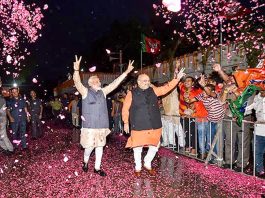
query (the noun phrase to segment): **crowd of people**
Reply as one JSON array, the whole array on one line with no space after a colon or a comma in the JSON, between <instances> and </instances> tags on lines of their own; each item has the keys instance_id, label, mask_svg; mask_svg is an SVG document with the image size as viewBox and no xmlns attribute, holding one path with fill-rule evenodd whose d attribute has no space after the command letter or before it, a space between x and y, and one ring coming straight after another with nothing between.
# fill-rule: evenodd
<instances>
[{"instance_id":1,"label":"crowd of people","mask_svg":"<svg viewBox=\"0 0 265 198\"><path fill-rule=\"evenodd\" d=\"M195 156L199 155L200 158L205 159L210 149L218 128L222 125L223 135L225 139L225 143L224 147L220 148L216 145L213 150L216 152L224 150L224 168L228 168L232 165L237 172L246 169L249 165L251 150L251 144L253 137L253 131L249 124L244 124L243 131L241 126L237 124L236 120L229 107L229 101L235 101L241 94L243 90L238 89L235 80L232 75L229 75L224 72L219 64L213 64L213 73L207 76L203 75L196 79L188 75L179 82L171 89L171 93L176 93L178 97L174 96L178 101L171 100L176 103L170 106L178 106L178 112L171 114L182 117L180 121L183 133L183 137L185 137L183 148L185 152ZM151 104L156 106L152 100L151 93L147 96L143 95L144 101L137 99L140 104L135 104L131 107L134 98L139 97L145 89L151 88L154 90L158 87L151 83L149 77L145 75L139 75L136 81L132 84L129 83L125 85L126 89L121 92L114 94L111 113L114 119L113 129L115 132L130 131L130 137L128 140L127 147L133 148L135 161L135 172L138 176L142 166L140 160L143 146L149 146L149 150L144 167L152 172L151 162L159 146L157 140L161 138L160 128L164 126L159 125L161 118L156 115L155 110L147 106ZM256 167L257 175L263 175L263 155L264 151L261 149L260 153L255 151L254 155L256 160ZM157 95L158 98L157 103L160 114L165 113L162 100L169 95L165 92L161 96ZM248 115L246 110L245 116L245 120L255 121L256 113ZM262 121L264 118L259 119L259 128L255 124L255 134L260 135L257 131L264 127ZM253 98L261 95L265 92L262 90L248 100L248 105L253 104ZM264 106L255 106L259 109L255 112L264 112ZM263 143L256 141L255 148L260 148ZM152 120L149 126L140 127L136 125L148 125L148 120ZM215 158L213 155L210 162L215 163ZM133 109L137 109L140 113L135 113ZM145 83L146 88L144 89L141 83ZM231 121L225 122L221 122L225 119ZM137 94L132 98L134 91ZM199 149L195 148L197 143ZM164 86L169 86L167 82ZM148 138L148 134L153 137ZM158 126L152 126L152 123ZM161 141L163 144L163 137ZM145 127L150 129L146 130Z\"/></svg>"},{"instance_id":2,"label":"crowd of people","mask_svg":"<svg viewBox=\"0 0 265 198\"><path fill-rule=\"evenodd\" d=\"M41 125L44 109L50 107L56 124L64 122L67 126L72 128L80 133L80 144L84 149L83 168L84 173L88 171L88 162L91 154L94 149L96 158L94 172L102 177L107 175L101 168L101 161L104 147L106 143L106 138L111 132L123 134L123 132L130 134L126 147L133 149L135 164L135 176L141 175L142 168L141 155L144 146L149 148L144 160L144 167L151 175L156 174L151 164L161 143L165 143L163 132L164 125L161 121L161 115L173 116L178 125L178 137L182 136L184 140L177 139L182 151L190 155L205 159L211 148L213 140L220 126L222 126L222 134L225 140L223 149L215 145L213 149L215 153L224 151L224 168L231 168L231 163L236 172L246 169L249 165L251 155L255 156L255 169L258 176L264 177L264 160L263 155L265 151L265 90L261 90L248 99L244 120L255 122L254 129L255 137L249 123L244 123L244 127L239 126L229 107L229 101L235 101L241 94L243 90L239 89L233 76L226 73L218 63L212 66L213 72L209 75L202 74L198 79L185 74L183 69L178 72L179 64L178 62L173 80L160 85L150 82L150 78L145 74L141 74L133 82L124 83L124 79L133 69L133 61L128 63L128 68L123 74L108 85L101 87L100 79L96 76L91 76L88 81L89 88L82 84L79 74L81 58L76 57L74 64L74 72L73 79L79 94L71 93L65 93L60 97L55 97L45 105L36 95L35 91L30 91L30 99L26 99L20 95L18 88L11 88L9 98L0 97L0 145L6 154L12 154L20 145L23 150L28 150L27 138L37 139L44 135ZM6 130L12 130L12 136L10 142ZM216 157L211 156L211 162L215 163ZM114 90L123 83L123 89Z\"/></svg>"},{"instance_id":3,"label":"crowd of people","mask_svg":"<svg viewBox=\"0 0 265 198\"><path fill-rule=\"evenodd\" d=\"M9 97L3 97L3 93L0 97L0 119L1 131L0 145L4 153L8 155L13 154L21 145L22 151L27 151L28 149L27 136L28 138L27 129L27 122L29 123L31 130L31 137L33 140L39 138L43 136L43 132L41 126L41 122L43 111L42 101L38 98L35 91L31 90L30 93L30 99L26 100L19 92L19 88L12 88L9 93ZM9 136L7 130L11 132L11 141L9 140ZM1 90L2 94L5 90Z\"/></svg>"}]
</instances>

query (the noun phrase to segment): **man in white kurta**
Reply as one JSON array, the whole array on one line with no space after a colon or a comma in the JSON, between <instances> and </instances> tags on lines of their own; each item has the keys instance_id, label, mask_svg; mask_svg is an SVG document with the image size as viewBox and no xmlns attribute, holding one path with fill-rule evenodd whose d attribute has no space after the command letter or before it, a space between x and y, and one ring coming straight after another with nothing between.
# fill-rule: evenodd
<instances>
[{"instance_id":1,"label":"man in white kurta","mask_svg":"<svg viewBox=\"0 0 265 198\"><path fill-rule=\"evenodd\" d=\"M257 120L254 126L254 132L255 138L254 136L255 145L253 150L254 150L256 175L261 177L263 178L265 177L264 162L264 156L263 158L265 151L265 90L261 90L260 93L255 96L254 101L252 104L246 107L246 111L250 111L254 108Z\"/></svg>"},{"instance_id":2,"label":"man in white kurta","mask_svg":"<svg viewBox=\"0 0 265 198\"><path fill-rule=\"evenodd\" d=\"M100 169L103 152L103 148L106 143L106 137L110 132L109 128L108 113L106 101L106 95L113 91L125 78L133 69L132 62L130 60L127 70L109 85L101 89L101 82L97 76L91 76L88 81L89 88L84 87L81 81L79 73L80 64L82 56L78 59L76 55L76 60L74 63L74 73L73 78L76 88L82 96L82 125L80 143L85 149L84 154L83 171L86 172L88 171L88 163L91 152L95 149L95 156L96 158L94 172L102 176L106 176L106 173Z\"/></svg>"},{"instance_id":3,"label":"man in white kurta","mask_svg":"<svg viewBox=\"0 0 265 198\"><path fill-rule=\"evenodd\" d=\"M180 147L184 147L185 143L184 133L182 127L180 123L179 106L179 101L178 96L179 98L178 92L176 87L174 90L170 92L171 93L162 98L162 101L165 115L162 115L162 126L163 124L162 131L162 135L163 141L162 146L167 146L171 145L175 146L176 145L175 140L175 134L177 135L178 139L178 143Z\"/></svg>"}]
</instances>

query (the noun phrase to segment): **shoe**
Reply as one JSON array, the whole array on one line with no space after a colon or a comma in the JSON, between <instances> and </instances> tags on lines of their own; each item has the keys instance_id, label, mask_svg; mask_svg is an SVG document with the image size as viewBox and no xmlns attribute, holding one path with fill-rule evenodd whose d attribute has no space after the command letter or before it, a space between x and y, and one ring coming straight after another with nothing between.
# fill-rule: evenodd
<instances>
[{"instance_id":1,"label":"shoe","mask_svg":"<svg viewBox=\"0 0 265 198\"><path fill-rule=\"evenodd\" d=\"M88 172L88 163L83 162L82 170L85 172Z\"/></svg>"},{"instance_id":2,"label":"shoe","mask_svg":"<svg viewBox=\"0 0 265 198\"><path fill-rule=\"evenodd\" d=\"M201 160L205 160L207 158L207 154L206 153L202 154L200 152L197 156L197 158Z\"/></svg>"},{"instance_id":3,"label":"shoe","mask_svg":"<svg viewBox=\"0 0 265 198\"><path fill-rule=\"evenodd\" d=\"M231 165L226 163L221 167L225 169L230 169L231 166L229 166ZM235 169L237 167L236 163L233 163L232 165L232 169Z\"/></svg>"},{"instance_id":4,"label":"shoe","mask_svg":"<svg viewBox=\"0 0 265 198\"><path fill-rule=\"evenodd\" d=\"M242 171L242 167L236 166L232 168L234 169L233 170L236 172L241 172ZM243 170L244 172L244 169Z\"/></svg>"},{"instance_id":5,"label":"shoe","mask_svg":"<svg viewBox=\"0 0 265 198\"><path fill-rule=\"evenodd\" d=\"M237 172L241 172L242 171L242 167L236 166L238 165L233 165L233 170ZM249 167L248 164L247 166L243 168L243 172L246 172Z\"/></svg>"},{"instance_id":6,"label":"shoe","mask_svg":"<svg viewBox=\"0 0 265 198\"><path fill-rule=\"evenodd\" d=\"M265 177L265 172L263 171L259 172L258 172L255 174L256 176L264 179Z\"/></svg>"},{"instance_id":7,"label":"shoe","mask_svg":"<svg viewBox=\"0 0 265 198\"><path fill-rule=\"evenodd\" d=\"M151 169L144 166L144 167L148 172L149 174L153 176L157 174L156 173L155 169L151 168Z\"/></svg>"},{"instance_id":8,"label":"shoe","mask_svg":"<svg viewBox=\"0 0 265 198\"><path fill-rule=\"evenodd\" d=\"M100 170L98 170L94 169L94 173L95 173L103 177L107 176L107 175L104 171Z\"/></svg>"},{"instance_id":9,"label":"shoe","mask_svg":"<svg viewBox=\"0 0 265 198\"><path fill-rule=\"evenodd\" d=\"M223 164L222 168L227 169L229 169L231 167L230 164Z\"/></svg>"},{"instance_id":10,"label":"shoe","mask_svg":"<svg viewBox=\"0 0 265 198\"><path fill-rule=\"evenodd\" d=\"M136 171L135 169L134 174L136 177L140 177L141 175L141 171Z\"/></svg>"},{"instance_id":11,"label":"shoe","mask_svg":"<svg viewBox=\"0 0 265 198\"><path fill-rule=\"evenodd\" d=\"M218 163L217 162L215 159L212 159L208 161L208 163L213 165Z\"/></svg>"}]
</instances>

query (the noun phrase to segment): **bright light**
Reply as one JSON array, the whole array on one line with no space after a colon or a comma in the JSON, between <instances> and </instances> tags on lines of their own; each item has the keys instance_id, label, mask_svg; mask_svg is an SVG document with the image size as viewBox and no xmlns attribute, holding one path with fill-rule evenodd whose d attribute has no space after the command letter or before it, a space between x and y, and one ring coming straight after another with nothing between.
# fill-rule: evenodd
<instances>
[{"instance_id":1,"label":"bright light","mask_svg":"<svg viewBox=\"0 0 265 198\"><path fill-rule=\"evenodd\" d=\"M168 10L172 12L177 12L181 10L181 0L163 0L162 3L165 7L167 7Z\"/></svg>"},{"instance_id":2,"label":"bright light","mask_svg":"<svg viewBox=\"0 0 265 198\"><path fill-rule=\"evenodd\" d=\"M108 49L106 49L107 54L110 54L112 52Z\"/></svg>"},{"instance_id":3,"label":"bright light","mask_svg":"<svg viewBox=\"0 0 265 198\"><path fill-rule=\"evenodd\" d=\"M13 83L13 87L17 87L18 86L17 83Z\"/></svg>"}]
</instances>

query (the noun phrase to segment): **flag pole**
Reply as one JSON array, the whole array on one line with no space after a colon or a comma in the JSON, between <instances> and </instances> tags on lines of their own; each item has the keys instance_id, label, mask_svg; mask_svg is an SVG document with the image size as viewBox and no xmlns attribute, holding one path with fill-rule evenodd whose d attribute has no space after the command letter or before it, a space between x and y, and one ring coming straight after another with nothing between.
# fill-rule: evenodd
<instances>
[{"instance_id":1,"label":"flag pole","mask_svg":"<svg viewBox=\"0 0 265 198\"><path fill-rule=\"evenodd\" d=\"M142 47L141 45L140 56L140 60L141 72L142 74L142 63L143 65L142 60Z\"/></svg>"},{"instance_id":2,"label":"flag pole","mask_svg":"<svg viewBox=\"0 0 265 198\"><path fill-rule=\"evenodd\" d=\"M141 33L140 47L140 62L141 74L142 72L142 65L143 63L142 64L143 59L142 55L143 47L142 48L143 44L143 34Z\"/></svg>"},{"instance_id":3,"label":"flag pole","mask_svg":"<svg viewBox=\"0 0 265 198\"><path fill-rule=\"evenodd\" d=\"M222 28L222 24L223 22L221 16L220 19L220 66L222 66L222 59L223 53L222 49L224 49L222 47L223 43L222 39L223 40Z\"/></svg>"}]
</instances>

